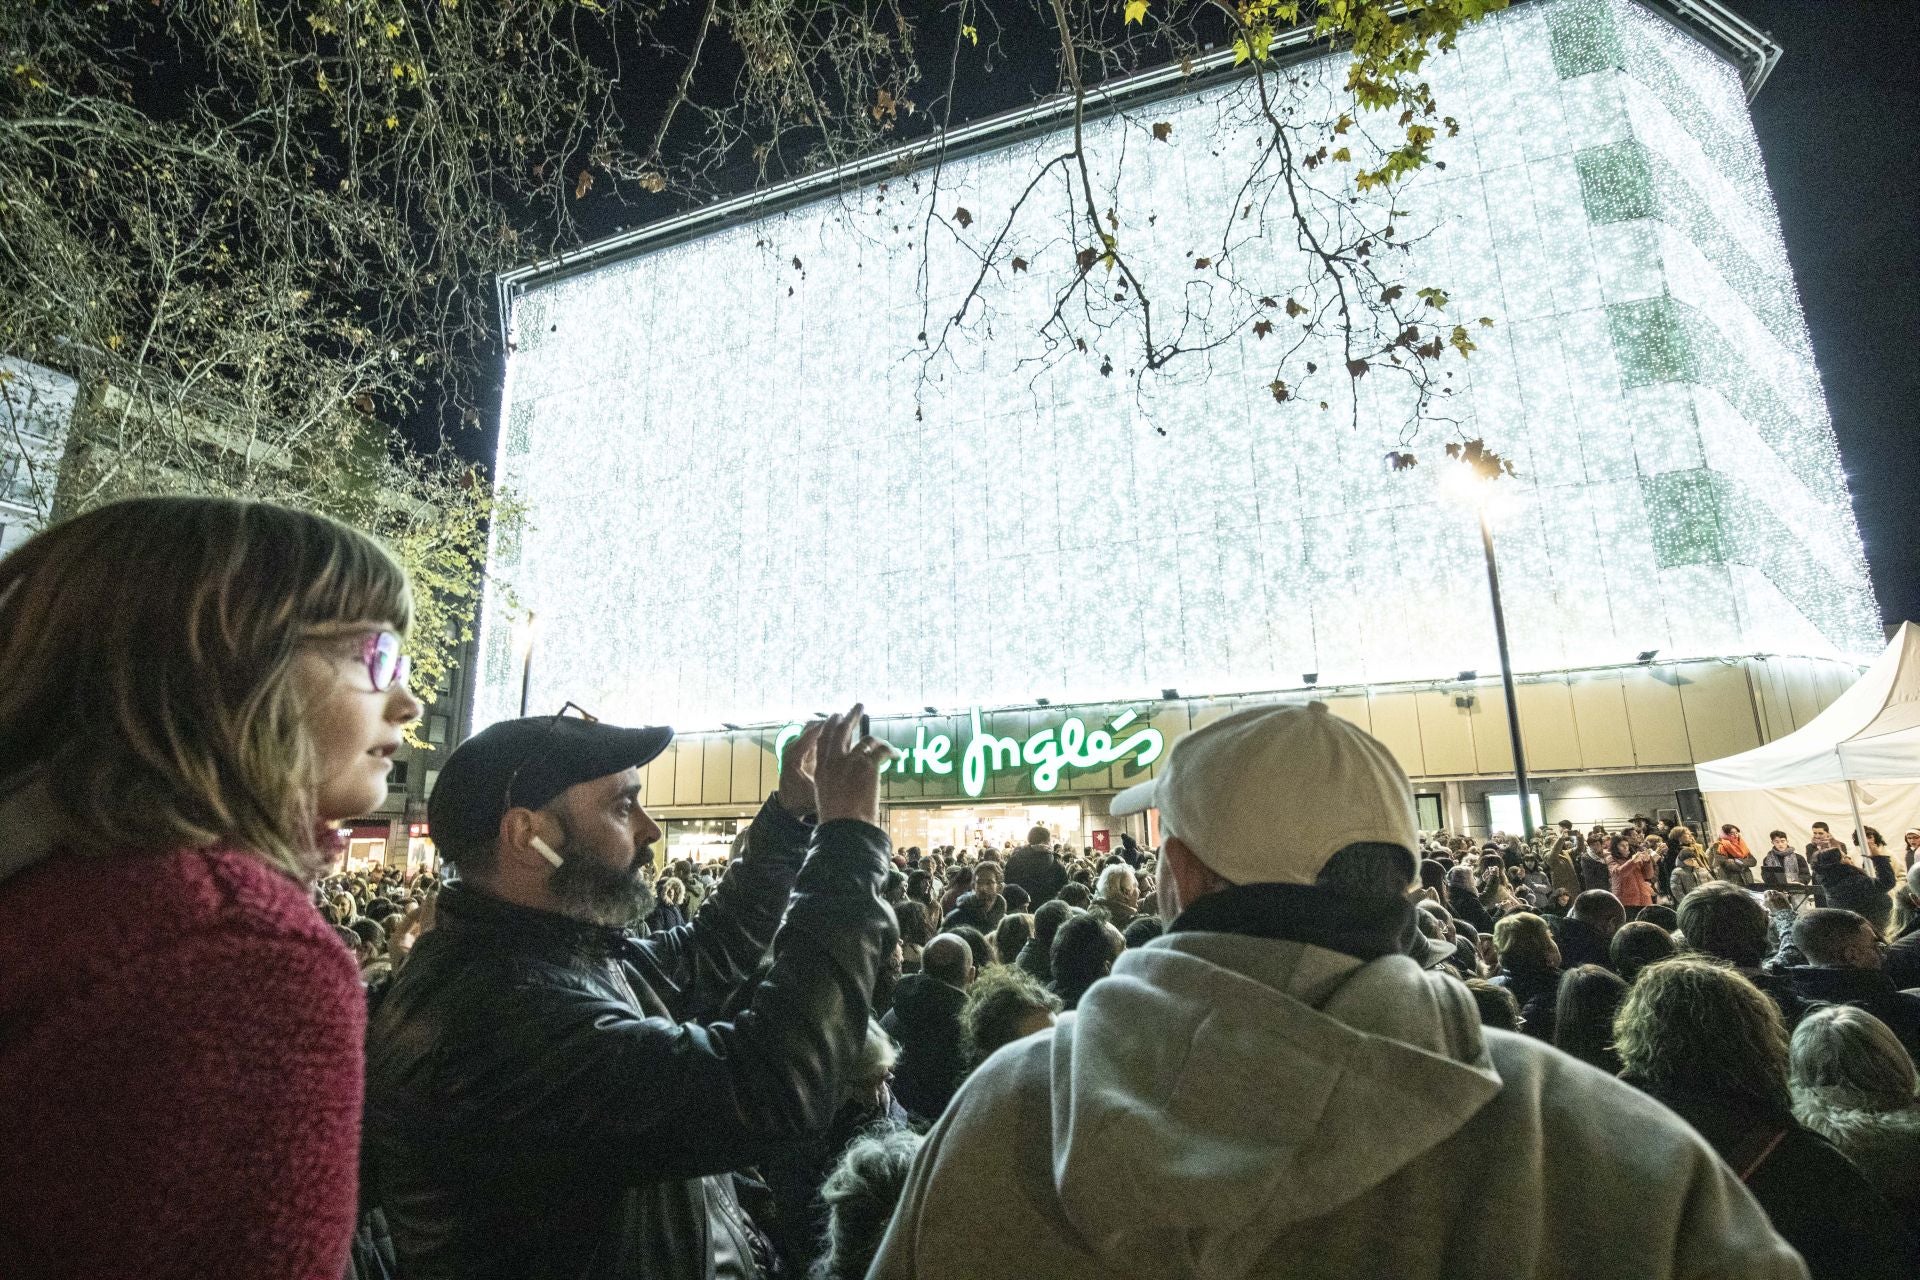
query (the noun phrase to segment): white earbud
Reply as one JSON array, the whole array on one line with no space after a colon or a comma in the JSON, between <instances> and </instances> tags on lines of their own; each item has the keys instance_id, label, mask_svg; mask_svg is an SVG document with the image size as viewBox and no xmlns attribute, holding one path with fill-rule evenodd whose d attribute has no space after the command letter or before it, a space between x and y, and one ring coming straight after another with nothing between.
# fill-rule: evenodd
<instances>
[{"instance_id":1,"label":"white earbud","mask_svg":"<svg viewBox=\"0 0 1920 1280\"><path fill-rule=\"evenodd\" d=\"M557 868L563 865L563 859L544 839L538 836L533 836L530 842L533 848L543 856L553 867Z\"/></svg>"}]
</instances>

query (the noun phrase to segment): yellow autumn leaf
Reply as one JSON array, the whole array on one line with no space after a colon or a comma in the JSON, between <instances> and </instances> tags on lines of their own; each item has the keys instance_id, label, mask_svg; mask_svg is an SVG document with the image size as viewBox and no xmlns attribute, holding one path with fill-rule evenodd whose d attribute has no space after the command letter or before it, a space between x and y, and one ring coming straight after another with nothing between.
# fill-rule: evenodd
<instances>
[{"instance_id":1,"label":"yellow autumn leaf","mask_svg":"<svg viewBox=\"0 0 1920 1280\"><path fill-rule=\"evenodd\" d=\"M968 39L971 44L977 46L978 42L978 36L977 29L971 25L963 25L961 28L961 33L964 38Z\"/></svg>"},{"instance_id":2,"label":"yellow autumn leaf","mask_svg":"<svg viewBox=\"0 0 1920 1280\"><path fill-rule=\"evenodd\" d=\"M389 113L385 118L385 127L389 130L396 129L399 123L397 115Z\"/></svg>"},{"instance_id":3,"label":"yellow autumn leaf","mask_svg":"<svg viewBox=\"0 0 1920 1280\"><path fill-rule=\"evenodd\" d=\"M1347 162L1351 160L1350 149L1346 147L1342 147L1332 153L1331 160L1338 162Z\"/></svg>"},{"instance_id":4,"label":"yellow autumn leaf","mask_svg":"<svg viewBox=\"0 0 1920 1280\"><path fill-rule=\"evenodd\" d=\"M1126 24L1143 23L1148 10L1148 0L1127 0L1124 11L1124 20Z\"/></svg>"}]
</instances>

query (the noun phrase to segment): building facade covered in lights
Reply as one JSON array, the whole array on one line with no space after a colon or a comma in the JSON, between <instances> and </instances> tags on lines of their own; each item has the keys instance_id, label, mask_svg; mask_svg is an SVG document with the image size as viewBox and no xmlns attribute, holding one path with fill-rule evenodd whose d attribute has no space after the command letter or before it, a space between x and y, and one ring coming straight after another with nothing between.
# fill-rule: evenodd
<instances>
[{"instance_id":1,"label":"building facade covered in lights","mask_svg":"<svg viewBox=\"0 0 1920 1280\"><path fill-rule=\"evenodd\" d=\"M575 702L606 719L675 724L682 737L646 774L646 803L668 822L671 854L719 853L773 783L775 745L800 719L862 698L905 756L887 782L899 844L1003 843L1041 821L1072 845L1105 845L1108 796L1154 768L1181 733L1244 704L1320 698L1388 743L1417 782L1423 827L1518 829L1505 714L1475 516L1443 493L1441 465L1389 471L1386 452L1479 435L1515 463L1494 521L1525 747L1547 820L1608 821L1678 807L1693 765L1789 733L1834 698L1883 642L1851 503L1747 105L1780 51L1717 3L1530 0L1476 25L1430 67L1436 96L1461 129L1395 200L1410 281L1445 288L1450 316L1491 318L1469 360L1450 365L1446 420L1408 443L1401 381L1347 378L1332 350L1301 351L1321 372L1281 404L1268 391L1276 342L1222 321L1203 352L1135 377L1123 299L1084 301L1086 353L1041 336L1078 243L1063 199L1023 205L962 321L949 327L1010 209L1061 144L1062 107L1048 103L950 138L940 164L908 150L623 235L554 265L503 278L510 342L496 480L527 508L524 525L495 533L473 724ZM1303 257L1249 170L1265 136L1250 78L1218 58L1186 76L1138 76L1089 127L1089 159L1117 236L1152 279L1184 276L1244 200L1229 279L1168 286L1204 328L1194 289L1291 295ZM1297 96L1333 92L1345 67L1325 55L1287 68Z\"/></svg>"}]
</instances>

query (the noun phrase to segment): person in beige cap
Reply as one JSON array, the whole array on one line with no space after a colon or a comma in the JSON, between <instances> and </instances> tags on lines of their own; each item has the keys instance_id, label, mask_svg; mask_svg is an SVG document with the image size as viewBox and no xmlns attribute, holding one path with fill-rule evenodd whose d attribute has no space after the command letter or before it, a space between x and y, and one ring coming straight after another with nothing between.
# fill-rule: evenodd
<instances>
[{"instance_id":1,"label":"person in beige cap","mask_svg":"<svg viewBox=\"0 0 1920 1280\"><path fill-rule=\"evenodd\" d=\"M1410 901L1418 850L1411 786L1382 744L1317 704L1245 710L1196 730L1176 744L1156 778L1115 798L1115 815L1159 809L1163 839L1157 878L1165 935L1125 954L1056 1027L1005 1046L977 1069L924 1141L869 1277L1396 1277L1799 1277L1807 1273L1748 1192L1691 1128L1625 1084L1527 1037L1482 1027L1472 995L1458 980L1422 967Z\"/></svg>"}]
</instances>

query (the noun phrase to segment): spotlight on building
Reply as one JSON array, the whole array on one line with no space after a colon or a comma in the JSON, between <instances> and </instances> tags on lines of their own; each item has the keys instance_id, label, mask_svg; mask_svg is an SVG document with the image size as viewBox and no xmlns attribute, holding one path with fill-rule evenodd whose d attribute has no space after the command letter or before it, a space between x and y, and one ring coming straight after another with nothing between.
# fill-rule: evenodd
<instances>
[{"instance_id":1,"label":"spotlight on building","mask_svg":"<svg viewBox=\"0 0 1920 1280\"><path fill-rule=\"evenodd\" d=\"M1161 692L1161 699L1168 701L1178 700L1180 696L1177 688L1164 688Z\"/></svg>"},{"instance_id":2,"label":"spotlight on building","mask_svg":"<svg viewBox=\"0 0 1920 1280\"><path fill-rule=\"evenodd\" d=\"M1301 679L1305 687L1312 687L1318 684L1319 672L1302 673Z\"/></svg>"},{"instance_id":3,"label":"spotlight on building","mask_svg":"<svg viewBox=\"0 0 1920 1280\"><path fill-rule=\"evenodd\" d=\"M1475 680L1479 677L1477 670L1463 670L1458 673L1458 679L1463 682L1470 682Z\"/></svg>"},{"instance_id":4,"label":"spotlight on building","mask_svg":"<svg viewBox=\"0 0 1920 1280\"><path fill-rule=\"evenodd\" d=\"M938 715L938 709L933 706L929 705L924 708L925 713L929 715Z\"/></svg>"},{"instance_id":5,"label":"spotlight on building","mask_svg":"<svg viewBox=\"0 0 1920 1280\"><path fill-rule=\"evenodd\" d=\"M1043 697L1037 697L1034 699L1035 705L1044 707L1051 705L1050 699Z\"/></svg>"},{"instance_id":6,"label":"spotlight on building","mask_svg":"<svg viewBox=\"0 0 1920 1280\"><path fill-rule=\"evenodd\" d=\"M1475 704L1476 700L1473 695L1459 695L1454 698L1454 704L1458 709L1465 710L1470 710Z\"/></svg>"},{"instance_id":7,"label":"spotlight on building","mask_svg":"<svg viewBox=\"0 0 1920 1280\"><path fill-rule=\"evenodd\" d=\"M722 728L731 731L737 731L741 727L736 724L726 722L722 722Z\"/></svg>"},{"instance_id":8,"label":"spotlight on building","mask_svg":"<svg viewBox=\"0 0 1920 1280\"><path fill-rule=\"evenodd\" d=\"M1641 663L1651 663L1660 651L1656 648L1642 651L1638 653L1637 660Z\"/></svg>"}]
</instances>

